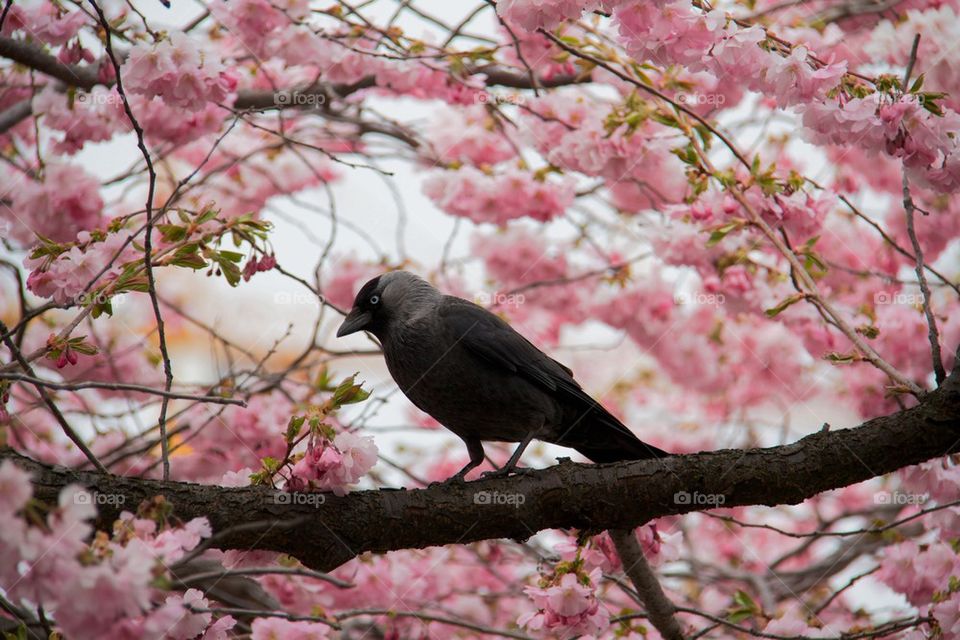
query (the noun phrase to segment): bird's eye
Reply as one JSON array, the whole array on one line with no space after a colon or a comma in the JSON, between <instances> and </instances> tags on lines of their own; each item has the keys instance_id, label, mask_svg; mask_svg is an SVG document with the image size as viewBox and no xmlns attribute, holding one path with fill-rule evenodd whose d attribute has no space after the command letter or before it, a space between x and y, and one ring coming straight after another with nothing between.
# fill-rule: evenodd
<instances>
[{"instance_id":1,"label":"bird's eye","mask_svg":"<svg viewBox=\"0 0 960 640\"><path fill-rule=\"evenodd\" d=\"M380 300L380 299L379 295L374 295L369 298L369 303L373 305L379 304Z\"/></svg>"}]
</instances>

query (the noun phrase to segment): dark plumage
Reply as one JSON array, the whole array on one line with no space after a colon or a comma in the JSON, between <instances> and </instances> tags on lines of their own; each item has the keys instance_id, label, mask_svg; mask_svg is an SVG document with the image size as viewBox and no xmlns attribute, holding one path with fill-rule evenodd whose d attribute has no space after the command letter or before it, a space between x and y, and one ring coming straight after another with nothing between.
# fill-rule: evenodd
<instances>
[{"instance_id":1,"label":"dark plumage","mask_svg":"<svg viewBox=\"0 0 960 640\"><path fill-rule=\"evenodd\" d=\"M527 444L534 438L575 449L594 462L609 462L663 457L670 454L639 440L630 430L586 393L574 379L570 369L550 358L496 315L468 301L441 293L420 277L399 270L373 278L361 288L337 335L342 336L366 329L380 339L388 369L404 394L418 407L465 440L471 462L454 477L460 478L483 461L482 441L520 442L519 446L501 472L506 473L514 468Z\"/></svg>"}]
</instances>

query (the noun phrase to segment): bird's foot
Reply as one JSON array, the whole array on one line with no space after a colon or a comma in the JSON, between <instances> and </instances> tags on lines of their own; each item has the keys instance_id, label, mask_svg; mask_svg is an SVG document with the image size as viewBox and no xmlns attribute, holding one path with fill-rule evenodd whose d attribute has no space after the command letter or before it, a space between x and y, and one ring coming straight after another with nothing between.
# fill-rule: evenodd
<instances>
[{"instance_id":1,"label":"bird's foot","mask_svg":"<svg viewBox=\"0 0 960 640\"><path fill-rule=\"evenodd\" d=\"M445 480L432 482L426 487L429 489L437 487L466 484L465 473L458 473Z\"/></svg>"},{"instance_id":2,"label":"bird's foot","mask_svg":"<svg viewBox=\"0 0 960 640\"><path fill-rule=\"evenodd\" d=\"M517 467L509 468L505 467L496 470L484 472L480 476L481 480L500 478L506 477L512 475L527 475L533 472L533 469L525 467Z\"/></svg>"}]
</instances>

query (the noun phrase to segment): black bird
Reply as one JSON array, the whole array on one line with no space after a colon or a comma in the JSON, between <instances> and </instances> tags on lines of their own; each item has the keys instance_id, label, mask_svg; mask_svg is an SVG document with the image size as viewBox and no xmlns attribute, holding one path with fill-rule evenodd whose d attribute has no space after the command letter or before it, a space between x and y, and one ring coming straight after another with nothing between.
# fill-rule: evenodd
<instances>
[{"instance_id":1,"label":"black bird","mask_svg":"<svg viewBox=\"0 0 960 640\"><path fill-rule=\"evenodd\" d=\"M534 438L574 449L596 463L664 457L671 454L643 442L583 390L574 379L571 370L542 352L495 314L462 298L444 295L420 277L404 271L391 271L369 281L358 292L353 307L336 333L339 338L365 329L379 338L390 373L403 393L417 406L465 441L471 461L451 479L460 480L484 460L482 441L520 442L510 459L495 475L505 475L515 468L526 446Z\"/></svg>"}]
</instances>

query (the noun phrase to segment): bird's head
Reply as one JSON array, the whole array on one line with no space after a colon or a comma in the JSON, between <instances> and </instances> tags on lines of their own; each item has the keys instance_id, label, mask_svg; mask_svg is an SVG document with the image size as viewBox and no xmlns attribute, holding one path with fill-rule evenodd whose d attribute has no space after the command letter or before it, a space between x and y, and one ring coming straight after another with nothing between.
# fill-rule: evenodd
<instances>
[{"instance_id":1,"label":"bird's head","mask_svg":"<svg viewBox=\"0 0 960 640\"><path fill-rule=\"evenodd\" d=\"M434 287L420 277L405 271L392 271L373 278L363 285L357 294L352 308L337 331L337 336L341 337L360 331L368 331L383 340L387 329L394 323L408 323L430 307L441 295Z\"/></svg>"}]
</instances>

